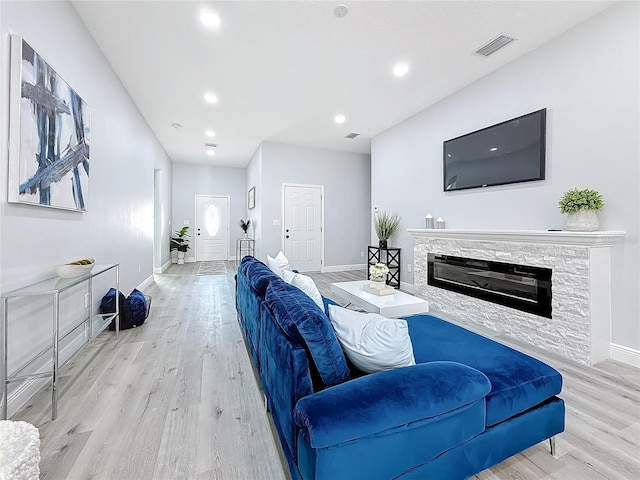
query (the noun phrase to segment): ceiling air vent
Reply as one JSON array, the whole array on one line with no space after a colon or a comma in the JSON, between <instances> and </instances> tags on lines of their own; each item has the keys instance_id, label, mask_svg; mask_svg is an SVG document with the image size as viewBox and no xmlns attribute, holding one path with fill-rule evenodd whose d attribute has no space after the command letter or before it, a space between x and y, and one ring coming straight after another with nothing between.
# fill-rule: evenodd
<instances>
[{"instance_id":1,"label":"ceiling air vent","mask_svg":"<svg viewBox=\"0 0 640 480\"><path fill-rule=\"evenodd\" d=\"M478 49L473 53L483 56L487 57L494 53L505 46L518 39L517 38L502 33Z\"/></svg>"},{"instance_id":2,"label":"ceiling air vent","mask_svg":"<svg viewBox=\"0 0 640 480\"><path fill-rule=\"evenodd\" d=\"M349 134L344 137L346 138L353 139L360 135L359 133L349 133Z\"/></svg>"},{"instance_id":3,"label":"ceiling air vent","mask_svg":"<svg viewBox=\"0 0 640 480\"><path fill-rule=\"evenodd\" d=\"M211 147L214 148L218 146L217 144L211 143L205 143L206 148L207 147Z\"/></svg>"}]
</instances>

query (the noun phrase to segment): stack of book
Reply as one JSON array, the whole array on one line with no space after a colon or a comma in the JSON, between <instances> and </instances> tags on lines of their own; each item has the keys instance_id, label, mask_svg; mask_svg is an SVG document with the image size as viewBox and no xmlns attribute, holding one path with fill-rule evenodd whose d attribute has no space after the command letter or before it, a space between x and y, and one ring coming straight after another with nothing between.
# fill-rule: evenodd
<instances>
[{"instance_id":1,"label":"stack of book","mask_svg":"<svg viewBox=\"0 0 640 480\"><path fill-rule=\"evenodd\" d=\"M379 296L392 295L394 294L395 290L394 288L390 287L384 282L378 282L370 281L369 284L363 285L363 291L374 294Z\"/></svg>"}]
</instances>

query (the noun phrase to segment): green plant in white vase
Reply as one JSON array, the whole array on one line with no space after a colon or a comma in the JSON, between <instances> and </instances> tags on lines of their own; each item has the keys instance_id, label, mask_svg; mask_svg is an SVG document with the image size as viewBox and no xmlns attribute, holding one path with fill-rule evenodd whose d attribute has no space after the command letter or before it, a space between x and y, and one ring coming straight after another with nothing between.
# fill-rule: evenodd
<instances>
[{"instance_id":1,"label":"green plant in white vase","mask_svg":"<svg viewBox=\"0 0 640 480\"><path fill-rule=\"evenodd\" d=\"M177 250L177 264L184 264L185 253L190 249L188 237L191 236L187 233L189 228L188 226L184 226L179 230L174 232L174 236L170 237L170 251Z\"/></svg>"},{"instance_id":2,"label":"green plant in white vase","mask_svg":"<svg viewBox=\"0 0 640 480\"><path fill-rule=\"evenodd\" d=\"M587 189L579 190L575 188L564 193L558 203L561 213L568 215L566 226L569 231L596 231L599 227L599 221L596 212L604 207L604 202L601 194L595 190Z\"/></svg>"}]
</instances>

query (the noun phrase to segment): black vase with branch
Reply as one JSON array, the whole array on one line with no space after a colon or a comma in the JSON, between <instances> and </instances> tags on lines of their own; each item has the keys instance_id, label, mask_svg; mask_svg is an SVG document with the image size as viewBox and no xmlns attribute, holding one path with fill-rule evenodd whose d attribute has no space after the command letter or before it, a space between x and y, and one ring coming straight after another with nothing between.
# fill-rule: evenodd
<instances>
[{"instance_id":1,"label":"black vase with branch","mask_svg":"<svg viewBox=\"0 0 640 480\"><path fill-rule=\"evenodd\" d=\"M249 220L244 221L246 220L241 219L240 222L240 226L244 233L244 238L248 238L248 230L251 224L251 221Z\"/></svg>"}]
</instances>

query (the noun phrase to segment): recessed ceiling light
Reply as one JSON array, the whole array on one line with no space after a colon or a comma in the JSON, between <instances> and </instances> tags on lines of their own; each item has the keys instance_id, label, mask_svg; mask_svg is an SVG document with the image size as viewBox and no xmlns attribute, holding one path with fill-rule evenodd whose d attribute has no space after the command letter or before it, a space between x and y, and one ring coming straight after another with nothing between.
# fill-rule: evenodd
<instances>
[{"instance_id":1,"label":"recessed ceiling light","mask_svg":"<svg viewBox=\"0 0 640 480\"><path fill-rule=\"evenodd\" d=\"M498 149L497 147L494 147L490 148L490 151L497 151Z\"/></svg>"},{"instance_id":2,"label":"recessed ceiling light","mask_svg":"<svg viewBox=\"0 0 640 480\"><path fill-rule=\"evenodd\" d=\"M182 126L180 123L174 122L172 124L171 122L171 127L172 127L177 130L179 130L183 127Z\"/></svg>"},{"instance_id":3,"label":"recessed ceiling light","mask_svg":"<svg viewBox=\"0 0 640 480\"><path fill-rule=\"evenodd\" d=\"M212 156L216 155L215 154L215 151L213 149L209 149L206 151L207 155Z\"/></svg>"},{"instance_id":4,"label":"recessed ceiling light","mask_svg":"<svg viewBox=\"0 0 640 480\"><path fill-rule=\"evenodd\" d=\"M215 131L211 130L206 130L205 133L206 136L211 137L215 137Z\"/></svg>"},{"instance_id":5,"label":"recessed ceiling light","mask_svg":"<svg viewBox=\"0 0 640 480\"><path fill-rule=\"evenodd\" d=\"M334 117L334 121L339 124L345 123L346 119L345 115L339 114Z\"/></svg>"},{"instance_id":6,"label":"recessed ceiling light","mask_svg":"<svg viewBox=\"0 0 640 480\"><path fill-rule=\"evenodd\" d=\"M220 18L217 13L209 10L204 10L199 13L199 18L203 25L208 28L216 29L220 27L221 22Z\"/></svg>"},{"instance_id":7,"label":"recessed ceiling light","mask_svg":"<svg viewBox=\"0 0 640 480\"><path fill-rule=\"evenodd\" d=\"M218 98L214 93L208 92L204 94L204 97L205 101L211 104L214 104L218 102Z\"/></svg>"},{"instance_id":8,"label":"recessed ceiling light","mask_svg":"<svg viewBox=\"0 0 640 480\"><path fill-rule=\"evenodd\" d=\"M402 77L407 74L407 73L409 69L408 65L405 63L397 63L393 68L393 75L397 77Z\"/></svg>"},{"instance_id":9,"label":"recessed ceiling light","mask_svg":"<svg viewBox=\"0 0 640 480\"><path fill-rule=\"evenodd\" d=\"M348 13L348 9L347 7L343 5L338 5L340 6L335 7L333 12L334 12L335 17L340 18L344 18Z\"/></svg>"}]
</instances>

